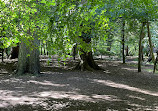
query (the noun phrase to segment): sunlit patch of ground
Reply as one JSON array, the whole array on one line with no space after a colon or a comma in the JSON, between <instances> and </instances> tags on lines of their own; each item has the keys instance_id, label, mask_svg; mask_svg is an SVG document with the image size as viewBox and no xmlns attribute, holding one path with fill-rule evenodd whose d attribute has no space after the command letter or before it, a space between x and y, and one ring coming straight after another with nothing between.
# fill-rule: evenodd
<instances>
[{"instance_id":1,"label":"sunlit patch of ground","mask_svg":"<svg viewBox=\"0 0 158 111\"><path fill-rule=\"evenodd\" d=\"M66 62L66 66L61 62L55 61L55 59L47 65L47 58L43 58L41 61L41 70L42 74L39 76L33 76L29 75L16 77L8 74L15 69L10 66L15 66L17 61L15 60L4 63L0 63L0 69L2 74L0 77L0 111L57 111L77 111L81 110L88 111L146 111L144 110L153 111L158 111L158 87L158 75L149 74L144 71L141 73L137 73L136 67L129 66L128 64L122 64L121 61L97 60L96 61L99 65L105 69L104 71L86 72L66 70L68 69L76 64L76 61L68 59ZM5 67L9 65L9 68Z\"/></svg>"}]
</instances>

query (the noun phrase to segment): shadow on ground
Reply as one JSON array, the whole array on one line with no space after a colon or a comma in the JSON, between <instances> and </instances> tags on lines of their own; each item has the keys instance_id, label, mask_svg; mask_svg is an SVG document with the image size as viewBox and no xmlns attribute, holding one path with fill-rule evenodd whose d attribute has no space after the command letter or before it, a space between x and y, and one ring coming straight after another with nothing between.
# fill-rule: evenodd
<instances>
[{"instance_id":1,"label":"shadow on ground","mask_svg":"<svg viewBox=\"0 0 158 111\"><path fill-rule=\"evenodd\" d=\"M142 111L146 110L149 111L158 111L158 75L153 75L146 73L137 73L134 67L130 67L125 64L121 64L117 62L101 61L102 62L97 61L100 66L104 67L105 71L103 72L99 71L93 72L84 72L76 71L64 70L64 68L54 67L48 67L42 70L42 74L39 76L31 76L29 75L16 77L12 76L0 76L0 111L62 111L76 111L80 110L93 111ZM55 69L46 70L50 68L54 68Z\"/></svg>"}]
</instances>

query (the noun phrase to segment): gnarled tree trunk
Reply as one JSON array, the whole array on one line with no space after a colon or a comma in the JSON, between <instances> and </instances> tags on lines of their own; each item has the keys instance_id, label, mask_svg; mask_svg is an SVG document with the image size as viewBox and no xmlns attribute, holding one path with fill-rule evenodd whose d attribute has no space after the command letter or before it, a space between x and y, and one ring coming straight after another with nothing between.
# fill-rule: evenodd
<instances>
[{"instance_id":1,"label":"gnarled tree trunk","mask_svg":"<svg viewBox=\"0 0 158 111\"><path fill-rule=\"evenodd\" d=\"M92 51L85 51L82 49L79 50L81 54L80 55L80 61L75 68L75 69L83 71L86 70L90 71L99 70L104 70L102 68L97 65L93 58ZM85 43L89 44L87 45L92 45L90 44L91 42L91 38L87 38L82 40L86 42Z\"/></svg>"},{"instance_id":2,"label":"gnarled tree trunk","mask_svg":"<svg viewBox=\"0 0 158 111\"><path fill-rule=\"evenodd\" d=\"M88 52L82 52L82 54L80 56L80 61L76 67L74 68L82 71L86 70L91 71L97 70L101 70L103 69L99 67L96 63L93 58L92 51Z\"/></svg>"}]
</instances>

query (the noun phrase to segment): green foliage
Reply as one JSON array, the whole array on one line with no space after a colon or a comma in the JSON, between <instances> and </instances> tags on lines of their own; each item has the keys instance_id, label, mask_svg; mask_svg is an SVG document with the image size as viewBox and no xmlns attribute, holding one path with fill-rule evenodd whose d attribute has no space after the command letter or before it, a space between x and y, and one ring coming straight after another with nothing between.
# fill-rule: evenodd
<instances>
[{"instance_id":1,"label":"green foliage","mask_svg":"<svg viewBox=\"0 0 158 111\"><path fill-rule=\"evenodd\" d=\"M29 41L34 40L34 34L36 34L39 40L43 41L43 43L47 43L49 54L57 54L61 56L61 58L65 59L67 54L72 52L71 51L74 43L78 43L78 48L81 48L85 51L91 51L92 48L94 51L98 51L103 54L108 54L113 53L119 55L120 51L121 31L121 25L124 20L126 24L125 30L127 31L125 33L126 45L129 45L131 53L136 53L135 47L137 47L138 37L140 27L140 23L146 21L152 21L152 27L153 41L157 41L157 26L155 23L158 17L158 0L99 0L88 0L84 1L80 0L43 0L39 1L35 0L16 0L12 1L2 0L0 2L0 10L2 10L0 13L0 40L3 41L4 47L8 47L17 43L23 40L27 45L32 47L32 43ZM91 38L92 42L88 44L83 41L83 38ZM109 45L109 39L111 43L111 53L106 50ZM155 42L156 46L158 43Z\"/></svg>"}]
</instances>

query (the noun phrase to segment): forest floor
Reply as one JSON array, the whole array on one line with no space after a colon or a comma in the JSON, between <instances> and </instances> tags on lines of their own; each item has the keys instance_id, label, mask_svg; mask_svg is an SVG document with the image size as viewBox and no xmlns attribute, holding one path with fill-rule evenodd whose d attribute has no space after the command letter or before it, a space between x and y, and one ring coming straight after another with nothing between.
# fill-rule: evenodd
<instances>
[{"instance_id":1,"label":"forest floor","mask_svg":"<svg viewBox=\"0 0 158 111\"><path fill-rule=\"evenodd\" d=\"M17 76L11 75L16 67L17 60L5 60L5 64L0 62L0 111L158 111L158 75L150 73L145 70L153 67L149 64L142 66L143 71L140 73L137 72L136 58L131 57L127 58L127 63L123 64L116 59L111 60L107 59L105 60L96 59L97 64L106 70L104 71L97 71L93 72L83 71L85 72L68 70L77 63L72 60L67 60L65 63L61 62L60 65L57 61L53 60L49 65L46 62L47 58L42 57L41 62L41 74L38 76L27 75L23 76Z\"/></svg>"}]
</instances>

